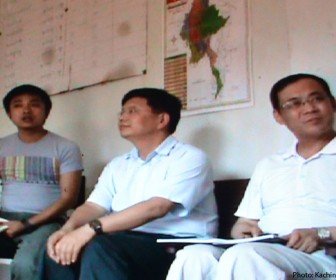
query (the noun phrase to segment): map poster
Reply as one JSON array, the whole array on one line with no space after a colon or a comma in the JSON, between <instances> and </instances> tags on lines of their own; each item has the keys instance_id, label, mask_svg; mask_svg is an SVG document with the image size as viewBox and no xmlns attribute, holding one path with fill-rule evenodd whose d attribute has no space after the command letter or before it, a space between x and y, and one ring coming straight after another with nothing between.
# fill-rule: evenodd
<instances>
[{"instance_id":1,"label":"map poster","mask_svg":"<svg viewBox=\"0 0 336 280\"><path fill-rule=\"evenodd\" d=\"M249 11L248 0L166 0L165 37L165 89L178 96L182 101L185 115L204 113L250 106L252 105L252 98L250 88L250 46L248 29L249 25L248 19Z\"/></svg>"}]
</instances>

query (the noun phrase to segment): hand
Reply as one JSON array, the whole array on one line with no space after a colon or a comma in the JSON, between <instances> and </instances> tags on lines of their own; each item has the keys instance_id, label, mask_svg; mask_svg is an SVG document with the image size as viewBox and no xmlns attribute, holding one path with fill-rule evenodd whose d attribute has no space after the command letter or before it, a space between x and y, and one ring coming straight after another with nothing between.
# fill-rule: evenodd
<instances>
[{"instance_id":1,"label":"hand","mask_svg":"<svg viewBox=\"0 0 336 280\"><path fill-rule=\"evenodd\" d=\"M48 239L47 244L47 250L49 257L53 259L56 263L57 261L58 263L55 249L55 246L59 240L71 230L67 230L61 229L52 234Z\"/></svg>"},{"instance_id":2,"label":"hand","mask_svg":"<svg viewBox=\"0 0 336 280\"><path fill-rule=\"evenodd\" d=\"M236 238L247 238L252 237L259 236L263 234L262 230L256 225L245 225L245 226L240 229L242 230L238 233L238 237Z\"/></svg>"},{"instance_id":3,"label":"hand","mask_svg":"<svg viewBox=\"0 0 336 280\"><path fill-rule=\"evenodd\" d=\"M234 238L245 238L258 236L262 234L263 234L262 230L259 228L258 223L259 220L253 219L249 219L240 217L236 222L232 228L231 232L231 236Z\"/></svg>"},{"instance_id":4,"label":"hand","mask_svg":"<svg viewBox=\"0 0 336 280\"><path fill-rule=\"evenodd\" d=\"M242 238L246 238L259 236L263 234L262 230L258 227L257 226L255 227L251 227L249 231L245 232L242 232Z\"/></svg>"},{"instance_id":5,"label":"hand","mask_svg":"<svg viewBox=\"0 0 336 280\"><path fill-rule=\"evenodd\" d=\"M17 221L13 220L15 221L10 221L1 223L1 225L7 225L8 227L5 231L6 235L7 235L12 238L18 235L24 231L25 227L20 221Z\"/></svg>"},{"instance_id":6,"label":"hand","mask_svg":"<svg viewBox=\"0 0 336 280\"><path fill-rule=\"evenodd\" d=\"M58 263L64 265L69 265L77 261L79 254L84 246L95 236L95 232L87 225L85 225L77 229L66 233L62 232L55 236L54 235L49 238L48 244L52 245L54 242L54 245L50 247L54 248L49 252L49 245L48 250L49 256L53 259Z\"/></svg>"},{"instance_id":7,"label":"hand","mask_svg":"<svg viewBox=\"0 0 336 280\"><path fill-rule=\"evenodd\" d=\"M307 253L311 253L315 251L319 248L319 244L320 240L317 234L317 230L315 229L295 229L292 233L287 236L286 239L288 240L287 245L288 247Z\"/></svg>"}]
</instances>

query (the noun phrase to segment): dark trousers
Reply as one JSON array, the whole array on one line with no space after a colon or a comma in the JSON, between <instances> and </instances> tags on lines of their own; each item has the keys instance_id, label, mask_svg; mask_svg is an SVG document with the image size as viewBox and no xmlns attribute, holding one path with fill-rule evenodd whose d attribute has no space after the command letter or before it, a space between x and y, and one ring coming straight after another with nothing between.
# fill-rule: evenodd
<instances>
[{"instance_id":1,"label":"dark trousers","mask_svg":"<svg viewBox=\"0 0 336 280\"><path fill-rule=\"evenodd\" d=\"M85 280L142 280L164 280L167 274L169 268L175 256L174 253L170 253L168 249L155 242L157 238L166 238L172 236L133 232L131 231L112 234L97 235L84 249L80 259L75 265L63 266L56 263L45 254L44 267L44 276L40 279L49 280L72 280L76 279Z\"/></svg>"},{"instance_id":2,"label":"dark trousers","mask_svg":"<svg viewBox=\"0 0 336 280\"><path fill-rule=\"evenodd\" d=\"M13 258L17 249L17 245L12 238L8 237L4 232L1 232L0 235L0 249L1 247L0 254L0 258Z\"/></svg>"}]
</instances>

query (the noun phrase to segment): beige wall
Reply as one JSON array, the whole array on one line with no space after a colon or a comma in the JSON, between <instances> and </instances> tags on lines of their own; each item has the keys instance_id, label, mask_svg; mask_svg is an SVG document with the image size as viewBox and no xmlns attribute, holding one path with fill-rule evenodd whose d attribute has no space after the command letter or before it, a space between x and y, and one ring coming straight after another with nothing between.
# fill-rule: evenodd
<instances>
[{"instance_id":1,"label":"beige wall","mask_svg":"<svg viewBox=\"0 0 336 280\"><path fill-rule=\"evenodd\" d=\"M293 139L286 129L276 124L272 117L272 112L269 102L268 93L273 82L292 71L318 71L305 65L300 67L291 56L293 43L288 31L288 4L286 0L251 0L252 88L254 99L254 106L249 108L205 114L195 116L183 117L175 135L181 140L195 145L206 151L212 160L216 179L229 178L241 178L250 177L256 163L263 157L289 145ZM163 87L163 27L164 10L163 1L149 0L149 24L148 65L147 74L141 77L126 79L111 83L92 87L66 94L57 95L52 98L54 107L47 124L47 128L77 142L80 146L84 155L85 174L87 178L87 186L89 190L93 187L104 165L112 158L129 150L132 145L120 138L117 128L117 115L120 110L120 100L124 93L133 88L145 86ZM335 12L335 0L296 0L304 9L306 4L319 3L320 10L317 17L323 20L332 5ZM0 137L15 131L15 127L8 121L4 111L0 108ZM335 26L336 20L328 14L331 26ZM333 46L323 46L328 51L336 48L334 44ZM304 60L309 60L312 54L306 52ZM314 17L307 24L314 26ZM298 30L294 33L300 35L302 31ZM309 41L309 33L305 37ZM304 28L299 24L299 28ZM317 54L312 57L316 58Z\"/></svg>"}]
</instances>

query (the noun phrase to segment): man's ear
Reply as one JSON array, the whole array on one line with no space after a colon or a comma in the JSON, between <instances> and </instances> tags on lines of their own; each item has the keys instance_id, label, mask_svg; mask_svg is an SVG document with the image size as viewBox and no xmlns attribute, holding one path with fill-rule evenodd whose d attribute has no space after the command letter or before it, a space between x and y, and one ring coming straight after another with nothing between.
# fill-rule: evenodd
<instances>
[{"instance_id":1,"label":"man's ear","mask_svg":"<svg viewBox=\"0 0 336 280\"><path fill-rule=\"evenodd\" d=\"M274 109L273 112L274 119L279 123L279 124L284 125L284 121L282 116L281 115L279 111Z\"/></svg>"},{"instance_id":2,"label":"man's ear","mask_svg":"<svg viewBox=\"0 0 336 280\"><path fill-rule=\"evenodd\" d=\"M159 128L167 128L169 124L170 120L169 114L164 112L162 113L160 113L159 116Z\"/></svg>"}]
</instances>

